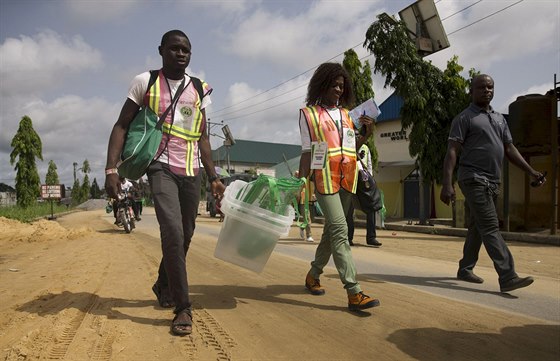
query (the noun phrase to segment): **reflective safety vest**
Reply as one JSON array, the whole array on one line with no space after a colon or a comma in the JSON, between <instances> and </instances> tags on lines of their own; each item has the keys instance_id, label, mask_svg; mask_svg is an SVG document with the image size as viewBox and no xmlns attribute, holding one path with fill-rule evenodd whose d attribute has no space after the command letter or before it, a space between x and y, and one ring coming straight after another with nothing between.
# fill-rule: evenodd
<instances>
[{"instance_id":1,"label":"reflective safety vest","mask_svg":"<svg viewBox=\"0 0 560 361\"><path fill-rule=\"evenodd\" d=\"M197 91L190 91L194 88L192 84L185 84L185 88L177 101L175 115L172 110L169 112L162 126L163 135L161 144L156 155L161 154L167 146L167 155L170 159L170 164L180 168L185 168L187 177L196 175L193 168L194 159L198 154L198 141L202 134L202 124L203 116L200 108L202 100ZM161 69L157 79L145 95L144 102L151 109L160 117L171 103L172 97L165 78ZM180 164L173 164L173 159L181 159Z\"/></svg>"},{"instance_id":2,"label":"reflective safety vest","mask_svg":"<svg viewBox=\"0 0 560 361\"><path fill-rule=\"evenodd\" d=\"M339 129L336 124L332 119L327 110L319 106L313 106L300 109L305 117L309 128L312 142L326 142L328 148L326 166L322 169L316 169L312 170L313 179L318 192L322 194L334 194L338 192L341 187L352 193L356 193L357 179L357 163L355 144L355 133L353 123L346 109L340 108L342 129Z\"/></svg>"}]
</instances>

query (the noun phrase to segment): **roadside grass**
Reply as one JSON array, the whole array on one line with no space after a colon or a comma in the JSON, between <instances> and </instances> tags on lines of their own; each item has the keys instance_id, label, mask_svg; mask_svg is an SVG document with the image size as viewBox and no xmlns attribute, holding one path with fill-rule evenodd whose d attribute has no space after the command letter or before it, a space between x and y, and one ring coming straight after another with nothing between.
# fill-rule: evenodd
<instances>
[{"instance_id":1,"label":"roadside grass","mask_svg":"<svg viewBox=\"0 0 560 361\"><path fill-rule=\"evenodd\" d=\"M50 202L42 202L26 208L16 206L0 207L0 217L5 217L11 219L17 220L23 222L30 222L37 219L42 217L51 216L51 206ZM72 208L62 204L53 203L52 208L52 213L56 214L66 212Z\"/></svg>"}]
</instances>

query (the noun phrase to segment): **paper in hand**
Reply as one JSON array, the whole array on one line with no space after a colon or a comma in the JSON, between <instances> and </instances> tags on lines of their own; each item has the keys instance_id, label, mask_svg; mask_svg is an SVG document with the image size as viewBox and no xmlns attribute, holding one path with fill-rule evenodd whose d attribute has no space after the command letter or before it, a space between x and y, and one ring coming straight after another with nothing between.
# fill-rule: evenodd
<instances>
[{"instance_id":1,"label":"paper in hand","mask_svg":"<svg viewBox=\"0 0 560 361\"><path fill-rule=\"evenodd\" d=\"M365 115L375 119L381 114L381 112L374 100L371 98L366 101L353 109L349 113L353 120L354 124L357 129L360 129L362 125L359 122L359 118L363 115Z\"/></svg>"}]
</instances>

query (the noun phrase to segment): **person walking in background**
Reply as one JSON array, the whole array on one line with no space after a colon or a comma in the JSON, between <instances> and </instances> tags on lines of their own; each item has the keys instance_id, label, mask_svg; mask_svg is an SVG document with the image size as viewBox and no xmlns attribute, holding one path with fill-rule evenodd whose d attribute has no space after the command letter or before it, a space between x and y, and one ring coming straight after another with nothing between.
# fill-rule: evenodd
<instances>
[{"instance_id":1,"label":"person walking in background","mask_svg":"<svg viewBox=\"0 0 560 361\"><path fill-rule=\"evenodd\" d=\"M110 197L115 197L119 190L117 167L129 125L141 107L148 106L159 116L171 105L171 100L178 92L178 100L172 107L162 127L164 134L156 157L149 167L147 173L160 230L163 256L159 268L158 279L152 288L161 307L174 307L175 316L171 325L171 333L178 335L184 335L192 333L192 313L187 279L186 256L194 231L199 202L201 182L200 165L201 161L207 174L214 196L221 197L225 188L216 174L211 155L211 147L205 130L206 124L205 108L211 103L210 94L212 90L209 85L189 76L185 72L191 58L191 43L185 33L179 30L171 30L163 35L159 49L163 65L154 84L148 89L150 72L145 72L136 76L130 85L128 97L123 106L119 117L110 135L107 158L105 187Z\"/></svg>"},{"instance_id":2,"label":"person walking in background","mask_svg":"<svg viewBox=\"0 0 560 361\"><path fill-rule=\"evenodd\" d=\"M325 222L322 235L309 271L305 279L305 285L312 295L322 295L326 292L321 285L319 278L332 255L338 274L348 294L348 308L353 311L379 306L379 300L364 294L356 278L356 270L348 239L348 230L345 215L352 201L352 196L356 189L357 175L356 152L373 131L372 118L362 116L359 121L365 126L367 131L364 137L356 136L353 122L346 108L354 99L350 77L340 63L324 63L317 68L309 82L306 100L307 107L300 109L300 131L302 150L299 167L299 175L306 178L310 176L315 185L315 194L325 218Z\"/></svg>"},{"instance_id":3,"label":"person walking in background","mask_svg":"<svg viewBox=\"0 0 560 361\"><path fill-rule=\"evenodd\" d=\"M307 192L309 198L313 195L314 188L311 181L307 177L305 189L303 189L298 198L298 211L301 217L305 217L307 223L305 229L300 227L299 232L300 238L312 243L314 240L312 236L311 227L311 223L310 214L305 212L305 193ZM299 171L295 171L294 176L299 179ZM311 200L308 200L308 207Z\"/></svg>"},{"instance_id":4,"label":"person walking in background","mask_svg":"<svg viewBox=\"0 0 560 361\"><path fill-rule=\"evenodd\" d=\"M465 203L469 210L468 230L463 249L463 257L459 263L457 278L466 282L483 283L483 279L473 273L481 245L484 244L498 274L501 293L528 286L534 282L532 277L519 278L515 271L513 258L500 232L496 204L501 178L501 172L504 155L514 164L535 178L541 185L546 181L543 174L533 169L523 158L515 147L507 124L503 115L493 110L490 104L494 94L494 81L489 75L481 74L473 78L470 89L472 103L453 119L448 140L448 147L443 166L443 181L440 199L447 205L455 200L455 192L452 181L453 171L458 160L458 183L465 198Z\"/></svg>"},{"instance_id":5,"label":"person walking in background","mask_svg":"<svg viewBox=\"0 0 560 361\"><path fill-rule=\"evenodd\" d=\"M379 247L383 244L376 239L376 212L365 212L366 218L366 244L373 246ZM358 164L358 168L362 169L364 165L366 169L373 176L373 168L371 156L371 153L368 146L364 143L359 150L358 155L359 159ZM350 245L353 246L354 231L355 227L354 222L354 205L352 202L346 215L348 227L348 240Z\"/></svg>"}]
</instances>

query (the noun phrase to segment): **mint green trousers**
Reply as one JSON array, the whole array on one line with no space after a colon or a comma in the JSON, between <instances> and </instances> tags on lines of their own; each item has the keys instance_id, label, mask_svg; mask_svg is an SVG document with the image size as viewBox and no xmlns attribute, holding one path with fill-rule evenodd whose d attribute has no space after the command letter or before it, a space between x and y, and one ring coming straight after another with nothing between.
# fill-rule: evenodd
<instances>
[{"instance_id":1,"label":"mint green trousers","mask_svg":"<svg viewBox=\"0 0 560 361\"><path fill-rule=\"evenodd\" d=\"M318 201L325 218L325 222L320 242L316 250L315 258L311 263L310 275L318 280L332 255L337 270L340 278L348 294L354 294L362 291L356 279L356 270L348 240L348 229L345 215L351 204L352 200L352 194L342 189L337 194L327 195L316 193L317 202Z\"/></svg>"}]
</instances>

